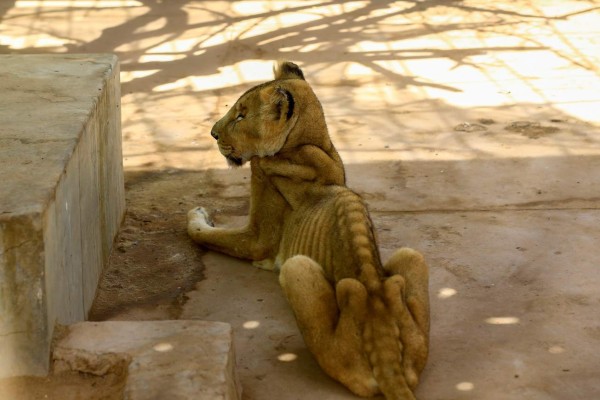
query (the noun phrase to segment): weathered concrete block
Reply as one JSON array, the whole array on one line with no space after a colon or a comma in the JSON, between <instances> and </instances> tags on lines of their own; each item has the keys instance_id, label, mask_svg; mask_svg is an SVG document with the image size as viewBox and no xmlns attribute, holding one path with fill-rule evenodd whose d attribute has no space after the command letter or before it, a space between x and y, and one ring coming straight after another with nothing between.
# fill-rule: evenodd
<instances>
[{"instance_id":1,"label":"weathered concrete block","mask_svg":"<svg viewBox=\"0 0 600 400\"><path fill-rule=\"evenodd\" d=\"M107 259L125 208L121 145L119 67L114 55L0 55L0 355L0 377L19 375L44 375L48 370L50 341L55 323L67 324L84 320L93 300L100 272Z\"/></svg>"},{"instance_id":2,"label":"weathered concrete block","mask_svg":"<svg viewBox=\"0 0 600 400\"><path fill-rule=\"evenodd\" d=\"M55 345L53 358L58 369L69 369L99 375L127 368L127 376L124 398L131 400L160 400L164 399L183 400L191 399L200 400L230 400L239 399L241 392L235 370L235 359L232 328L229 324L219 322L189 321L115 321L78 323L70 326L68 334Z\"/></svg>"}]
</instances>

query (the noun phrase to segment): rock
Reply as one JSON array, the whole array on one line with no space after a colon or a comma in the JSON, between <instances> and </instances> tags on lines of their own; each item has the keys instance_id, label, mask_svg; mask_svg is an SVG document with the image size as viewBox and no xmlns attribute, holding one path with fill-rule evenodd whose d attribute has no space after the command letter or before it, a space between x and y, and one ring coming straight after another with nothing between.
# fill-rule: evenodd
<instances>
[{"instance_id":1,"label":"rock","mask_svg":"<svg viewBox=\"0 0 600 400\"><path fill-rule=\"evenodd\" d=\"M225 323L187 320L164 320L160 321L114 321L77 323L69 327L69 332L55 345L53 356L56 367L61 370L67 369L99 375L103 375L112 372L118 373L123 369L128 369L124 393L125 399L134 400L166 399L229 400L239 399L241 393L235 369L235 358L231 325Z\"/></svg>"}]
</instances>

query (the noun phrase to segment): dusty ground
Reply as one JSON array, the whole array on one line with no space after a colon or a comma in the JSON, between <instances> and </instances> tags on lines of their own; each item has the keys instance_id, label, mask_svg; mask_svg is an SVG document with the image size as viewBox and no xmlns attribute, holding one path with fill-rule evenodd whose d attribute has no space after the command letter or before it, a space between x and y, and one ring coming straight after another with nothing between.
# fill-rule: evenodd
<instances>
[{"instance_id":1,"label":"dusty ground","mask_svg":"<svg viewBox=\"0 0 600 400\"><path fill-rule=\"evenodd\" d=\"M214 212L217 224L242 224L247 210L248 169L227 170L209 134L210 126L245 89L271 77L271 60L285 58L299 62L323 103L332 137L346 164L349 184L369 202L384 259L398 246L410 245L423 251L431 267L432 334L430 360L416 395L423 399L591 399L599 397L600 345L598 252L600 188L600 79L600 15L593 1L335 2L307 1L288 2L74 1L0 1L0 52L115 52L121 59L124 154L128 209L111 261L101 282L90 319L200 319L226 321L233 324L244 399L353 399L347 391L323 375L305 349L273 273L253 269L248 263L198 249L185 235L185 212L198 204ZM17 398L44 398L30 394L72 393L73 376L6 382L1 386L21 391ZM116 389L118 385L100 383L104 378L82 377L79 387ZM100 397L105 390L91 390Z\"/></svg>"},{"instance_id":2,"label":"dusty ground","mask_svg":"<svg viewBox=\"0 0 600 400\"><path fill-rule=\"evenodd\" d=\"M110 265L104 273L94 305L90 313L90 319L98 321L114 318L126 319L132 308L136 309L134 319L138 319L141 311L144 315L144 319L179 319L183 305L188 298L186 293L194 289L197 282L204 279L201 249L191 243L185 230L186 213L189 208L191 193L186 188L193 180L196 174L180 172L165 175L156 172L126 174L127 203L128 207L124 222L116 242L116 249L111 256Z\"/></svg>"}]
</instances>

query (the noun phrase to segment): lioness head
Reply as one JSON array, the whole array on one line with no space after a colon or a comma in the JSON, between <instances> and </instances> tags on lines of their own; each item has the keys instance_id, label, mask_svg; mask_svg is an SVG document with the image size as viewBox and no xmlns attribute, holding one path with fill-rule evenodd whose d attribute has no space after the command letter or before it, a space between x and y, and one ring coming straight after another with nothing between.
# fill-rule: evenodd
<instances>
[{"instance_id":1,"label":"lioness head","mask_svg":"<svg viewBox=\"0 0 600 400\"><path fill-rule=\"evenodd\" d=\"M212 128L211 134L218 142L219 149L231 166L240 166L255 156L263 157L273 155L280 151L284 145L289 134L294 127L299 117L301 104L306 102L306 96L315 97L305 80L302 72L296 64L289 62L281 62L275 69L275 80L254 87L243 94L234 105Z\"/></svg>"}]
</instances>

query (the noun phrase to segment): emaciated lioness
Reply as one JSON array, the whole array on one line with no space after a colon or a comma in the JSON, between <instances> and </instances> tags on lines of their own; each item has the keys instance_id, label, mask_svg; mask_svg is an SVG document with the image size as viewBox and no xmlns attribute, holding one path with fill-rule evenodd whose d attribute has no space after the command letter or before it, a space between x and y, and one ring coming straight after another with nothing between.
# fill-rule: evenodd
<instances>
[{"instance_id":1,"label":"emaciated lioness","mask_svg":"<svg viewBox=\"0 0 600 400\"><path fill-rule=\"evenodd\" d=\"M238 166L251 161L251 203L248 226L240 229L215 228L203 207L188 212L188 234L197 242L208 248L253 261L263 268L280 268L280 283L291 306L306 344L325 372L360 396L371 396L381 392L389 399L411 399L427 359L429 326L428 272L422 256L416 251L406 248L398 249L386 264L381 263L370 216L361 198L345 186L345 175L342 162L329 137L321 105L298 67L290 62L279 63L275 71L275 80L257 86L244 93L224 117L214 125L211 134L218 142L219 149L231 165Z\"/></svg>"}]
</instances>

